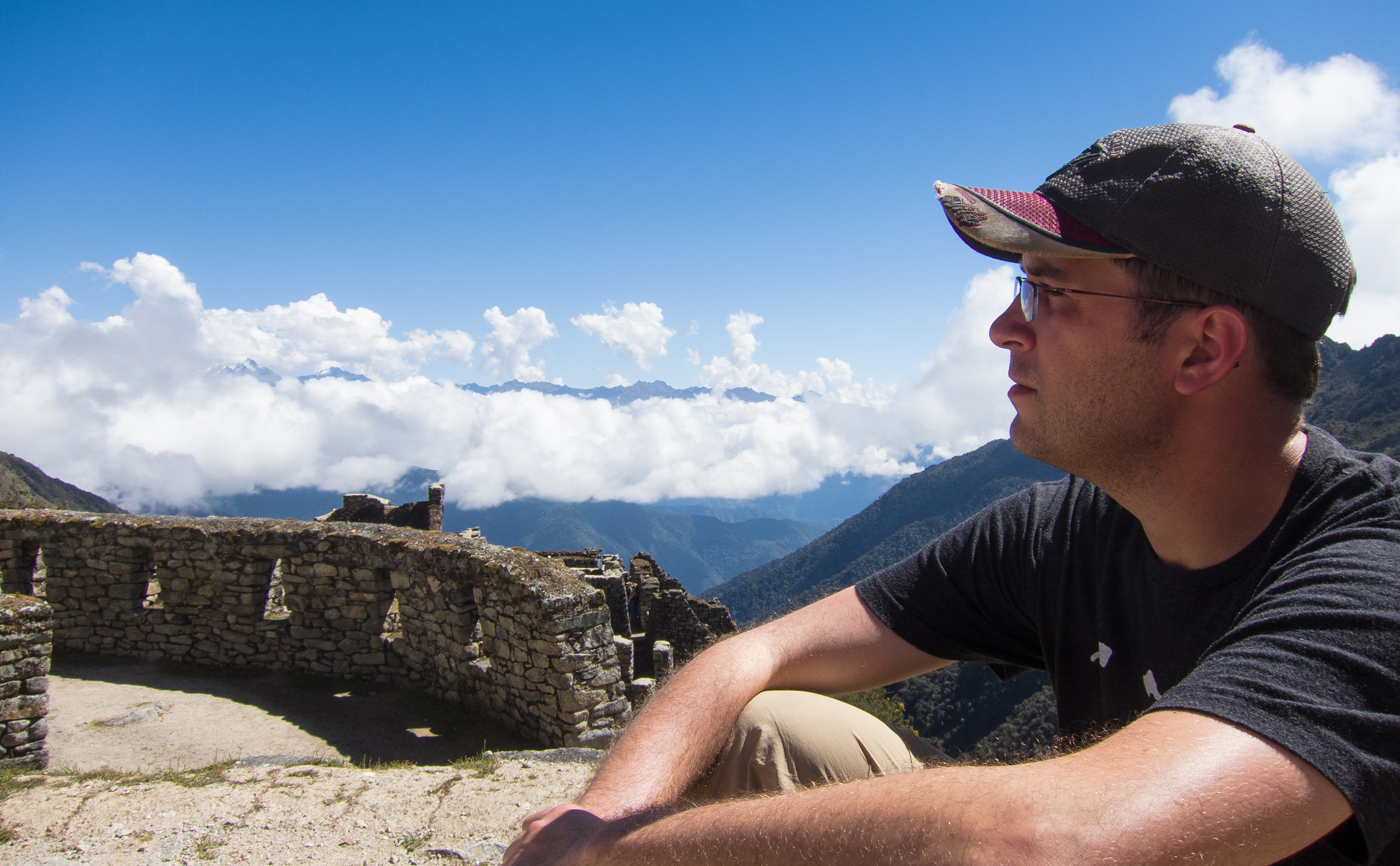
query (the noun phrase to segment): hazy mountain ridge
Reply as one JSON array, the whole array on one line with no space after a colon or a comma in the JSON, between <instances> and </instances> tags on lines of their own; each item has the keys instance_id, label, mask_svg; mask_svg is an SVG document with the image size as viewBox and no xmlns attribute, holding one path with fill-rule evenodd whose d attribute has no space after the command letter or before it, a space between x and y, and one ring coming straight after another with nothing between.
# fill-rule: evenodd
<instances>
[{"instance_id":1,"label":"hazy mountain ridge","mask_svg":"<svg viewBox=\"0 0 1400 866\"><path fill-rule=\"evenodd\" d=\"M522 382L515 379L499 385L484 386L470 383L459 385L462 389L485 395L523 391L533 391L549 395L570 396L586 399L604 399L616 406L652 398L671 399L693 399L703 394L711 393L711 389L702 387L677 389L660 380L650 382L642 381L623 386L605 386L583 389L542 381ZM745 387L736 387L723 392L724 397L742 402L773 402L777 397Z\"/></svg>"},{"instance_id":2,"label":"hazy mountain ridge","mask_svg":"<svg viewBox=\"0 0 1400 866\"><path fill-rule=\"evenodd\" d=\"M639 381L628 385L579 388L543 381L524 382L513 379L501 384L485 386L473 383L458 384L460 389L483 395L528 391L557 396L570 396L582 399L605 399L615 406L625 405L642 400L658 398L690 400L704 394L712 393L712 389L704 387L675 388L663 381ZM240 364L214 368L211 372L220 375L247 376L273 386L284 378L281 374L248 358ZM317 379L332 378L358 382L373 382L370 377L333 366L318 372L294 377L299 381L306 382ZM722 391L722 397L742 402L774 402L777 396L741 386ZM803 396L793 398L801 402Z\"/></svg>"},{"instance_id":3,"label":"hazy mountain ridge","mask_svg":"<svg viewBox=\"0 0 1400 866\"><path fill-rule=\"evenodd\" d=\"M997 440L978 449L926 469L899 482L859 514L799 550L740 575L708 594L726 604L740 625L752 625L825 596L915 552L929 540L975 513L986 505L1033 483L1063 477L1063 472L1021 455L1007 440Z\"/></svg>"},{"instance_id":4,"label":"hazy mountain ridge","mask_svg":"<svg viewBox=\"0 0 1400 866\"><path fill-rule=\"evenodd\" d=\"M708 589L739 573L795 550L820 535L826 527L801 521L758 518L730 524L710 516L675 513L619 501L567 503L534 500L517 500L486 509L470 511L449 507L444 517L444 528L479 526L490 542L534 550L597 548L627 556L643 549L651 554L693 594Z\"/></svg>"}]
</instances>

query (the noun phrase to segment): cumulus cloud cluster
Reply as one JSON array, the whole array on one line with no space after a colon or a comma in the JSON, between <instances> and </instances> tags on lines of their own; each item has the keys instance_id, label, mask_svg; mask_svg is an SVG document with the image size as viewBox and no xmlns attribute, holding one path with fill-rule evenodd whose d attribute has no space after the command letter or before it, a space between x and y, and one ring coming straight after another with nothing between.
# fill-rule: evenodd
<instances>
[{"instance_id":1,"label":"cumulus cloud cluster","mask_svg":"<svg viewBox=\"0 0 1400 866\"><path fill-rule=\"evenodd\" d=\"M1308 66L1288 65L1281 53L1253 41L1241 44L1219 60L1216 69L1227 88L1224 95L1209 87L1173 98L1169 110L1175 120L1230 125L1245 122L1299 160L1315 160L1332 169L1327 181L1350 243L1359 278L1347 315L1337 320L1327 335L1360 348L1383 334L1400 332L1400 92L1393 88L1380 68L1348 53Z\"/></svg>"},{"instance_id":2,"label":"cumulus cloud cluster","mask_svg":"<svg viewBox=\"0 0 1400 866\"><path fill-rule=\"evenodd\" d=\"M885 389L854 383L848 363L818 358L815 371L790 376L755 363L757 316L739 311L728 322L732 351L712 362L714 391L692 399L648 399L625 405L528 391L480 394L417 374L418 366L435 357L466 359L474 347L473 337L455 330L392 335L389 323L369 309L339 310L324 296L256 311L206 309L193 282L159 255L139 254L98 270L135 296L119 315L91 323L73 318L67 293L55 286L22 301L19 317L0 324L1 442L49 471L136 509L160 505L195 505L207 496L304 485L344 491L391 484L413 465L437 469L457 503L475 508L526 495L569 500L616 498L642 503L678 496L749 497L810 489L831 473L902 474L915 470L912 455L952 455L1003 433L1010 416L1005 397L1005 357L985 339L986 327L1009 295L1009 266L973 280L942 347L919 379ZM493 330L481 340L482 361L522 379L544 376L529 352L557 331L541 309L526 307L509 316L494 307L484 317ZM338 364L370 379L283 377L274 381L223 372L246 359L287 373ZM752 403L726 398L723 389L739 384L769 387L779 400ZM589 325L602 334L630 315L625 305ZM635 317L658 336L661 316L637 304Z\"/></svg>"},{"instance_id":3,"label":"cumulus cloud cluster","mask_svg":"<svg viewBox=\"0 0 1400 866\"><path fill-rule=\"evenodd\" d=\"M569 320L586 335L599 337L603 344L620 356L631 361L642 371L650 370L653 359L667 355L666 344L676 331L665 326L663 312L659 306L649 302L637 303L627 302L620 311L615 305L606 305L604 314L584 314Z\"/></svg>"},{"instance_id":4,"label":"cumulus cloud cluster","mask_svg":"<svg viewBox=\"0 0 1400 866\"><path fill-rule=\"evenodd\" d=\"M493 328L482 344L483 367L500 376L506 370L511 378L523 381L539 381L545 379L543 362L531 363L530 352L546 340L558 335L557 328L549 322L544 311L536 307L521 308L509 316L504 315L496 305L483 313L484 320Z\"/></svg>"}]
</instances>

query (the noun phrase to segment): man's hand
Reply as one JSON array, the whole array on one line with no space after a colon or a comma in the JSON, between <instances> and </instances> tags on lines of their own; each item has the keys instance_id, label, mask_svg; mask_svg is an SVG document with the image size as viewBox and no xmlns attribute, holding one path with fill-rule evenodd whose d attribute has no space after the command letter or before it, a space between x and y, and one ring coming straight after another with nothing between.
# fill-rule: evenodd
<instances>
[{"instance_id":1,"label":"man's hand","mask_svg":"<svg viewBox=\"0 0 1400 866\"><path fill-rule=\"evenodd\" d=\"M574 804L565 803L528 815L522 822L522 832L511 844L504 855L503 866L545 866L550 863L565 866L582 866L594 862L596 851L590 843L607 824L604 820Z\"/></svg>"}]
</instances>

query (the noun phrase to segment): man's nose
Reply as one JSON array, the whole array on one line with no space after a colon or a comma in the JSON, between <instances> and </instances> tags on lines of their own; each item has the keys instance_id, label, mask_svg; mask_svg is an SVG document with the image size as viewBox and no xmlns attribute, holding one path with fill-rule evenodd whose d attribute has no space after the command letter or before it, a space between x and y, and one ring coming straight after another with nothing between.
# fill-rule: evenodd
<instances>
[{"instance_id":1,"label":"man's nose","mask_svg":"<svg viewBox=\"0 0 1400 866\"><path fill-rule=\"evenodd\" d=\"M989 338L999 348L1024 351L1034 347L1034 331L1026 321L1018 299L1013 299L1012 303L994 321L989 330Z\"/></svg>"}]
</instances>

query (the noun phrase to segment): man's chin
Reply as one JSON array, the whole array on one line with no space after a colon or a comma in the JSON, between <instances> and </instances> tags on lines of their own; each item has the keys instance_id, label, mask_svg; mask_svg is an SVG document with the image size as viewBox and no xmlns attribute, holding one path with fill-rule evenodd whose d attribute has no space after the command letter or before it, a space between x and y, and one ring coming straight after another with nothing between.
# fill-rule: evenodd
<instances>
[{"instance_id":1,"label":"man's chin","mask_svg":"<svg viewBox=\"0 0 1400 866\"><path fill-rule=\"evenodd\" d=\"M1070 471L1056 462L1054 449L1049 447L1042 436L1038 436L1032 426L1018 414L1012 421L1009 432L1009 438L1013 446L1023 455L1055 467Z\"/></svg>"}]
</instances>

